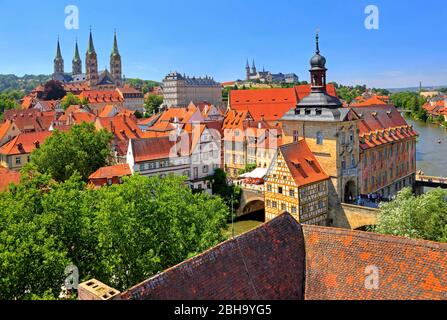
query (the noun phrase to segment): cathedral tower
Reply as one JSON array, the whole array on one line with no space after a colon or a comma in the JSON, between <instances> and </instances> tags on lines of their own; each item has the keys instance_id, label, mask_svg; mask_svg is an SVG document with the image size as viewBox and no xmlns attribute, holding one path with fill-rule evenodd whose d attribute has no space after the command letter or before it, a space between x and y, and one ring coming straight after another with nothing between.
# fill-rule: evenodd
<instances>
[{"instance_id":1,"label":"cathedral tower","mask_svg":"<svg viewBox=\"0 0 447 320\"><path fill-rule=\"evenodd\" d=\"M86 80L89 84L91 86L95 86L97 83L99 78L98 73L98 65L97 54L96 54L93 42L92 32L90 31L89 43L88 48L86 55Z\"/></svg>"},{"instance_id":2,"label":"cathedral tower","mask_svg":"<svg viewBox=\"0 0 447 320\"><path fill-rule=\"evenodd\" d=\"M246 71L246 80L249 81L250 79L251 72L249 62L247 58L247 60L245 69Z\"/></svg>"},{"instance_id":3,"label":"cathedral tower","mask_svg":"<svg viewBox=\"0 0 447 320\"><path fill-rule=\"evenodd\" d=\"M59 38L58 37L57 46L57 51L56 56L54 60L54 74L64 74L64 61L62 57L59 40Z\"/></svg>"},{"instance_id":4,"label":"cathedral tower","mask_svg":"<svg viewBox=\"0 0 447 320\"><path fill-rule=\"evenodd\" d=\"M72 75L78 75L82 74L82 62L80 58L79 52L78 45L77 41L76 41L74 57L72 63Z\"/></svg>"},{"instance_id":5,"label":"cathedral tower","mask_svg":"<svg viewBox=\"0 0 447 320\"><path fill-rule=\"evenodd\" d=\"M255 75L257 74L257 69L256 68L254 59L253 58L252 69L252 74Z\"/></svg>"},{"instance_id":6,"label":"cathedral tower","mask_svg":"<svg viewBox=\"0 0 447 320\"><path fill-rule=\"evenodd\" d=\"M118 87L122 85L122 66L121 57L119 53L117 41L116 31L114 37L114 42L112 52L110 56L110 68L112 79Z\"/></svg>"}]
</instances>

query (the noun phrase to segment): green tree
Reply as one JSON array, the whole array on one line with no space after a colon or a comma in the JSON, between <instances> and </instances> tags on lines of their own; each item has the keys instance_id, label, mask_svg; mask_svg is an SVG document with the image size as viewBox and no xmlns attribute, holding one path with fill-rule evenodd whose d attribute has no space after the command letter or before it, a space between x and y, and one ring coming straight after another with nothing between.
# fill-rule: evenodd
<instances>
[{"instance_id":1,"label":"green tree","mask_svg":"<svg viewBox=\"0 0 447 320\"><path fill-rule=\"evenodd\" d=\"M436 241L447 242L447 191L439 189L433 190L421 196L415 196L410 188L406 188L400 192L394 201L380 205L380 212L377 226L373 228L374 232L385 234Z\"/></svg>"},{"instance_id":2,"label":"green tree","mask_svg":"<svg viewBox=\"0 0 447 320\"><path fill-rule=\"evenodd\" d=\"M212 189L213 193L221 197L230 209L232 205L234 210L236 210L239 208L242 191L240 187L233 185L228 183L228 179L226 174L224 170L220 169L216 169L213 178L213 182Z\"/></svg>"},{"instance_id":3,"label":"green tree","mask_svg":"<svg viewBox=\"0 0 447 320\"><path fill-rule=\"evenodd\" d=\"M4 94L0 94L0 115L4 113L4 111L12 109L17 109L19 106L15 100L7 93L2 93Z\"/></svg>"},{"instance_id":4,"label":"green tree","mask_svg":"<svg viewBox=\"0 0 447 320\"><path fill-rule=\"evenodd\" d=\"M22 183L8 191L0 194L0 299L53 299L58 297L65 278L65 268L73 264L78 267L81 281L96 278L121 290L128 288L225 240L222 231L226 226L228 209L220 198L204 194L193 194L182 177L170 176L163 179L157 177L149 178L137 175L125 178L122 185L115 185L98 190L87 188L80 175L75 174L64 182L56 182L48 174L31 173L22 175Z\"/></svg>"},{"instance_id":5,"label":"green tree","mask_svg":"<svg viewBox=\"0 0 447 320\"><path fill-rule=\"evenodd\" d=\"M98 212L95 228L98 233L100 255L96 258L98 262L95 269L95 276L118 289L125 289L165 269L199 253L224 240L221 230L226 227L227 209L221 199L204 194L193 194L180 177L170 176L164 179L135 176L126 179L123 185L100 189L97 204Z\"/></svg>"},{"instance_id":6,"label":"green tree","mask_svg":"<svg viewBox=\"0 0 447 320\"><path fill-rule=\"evenodd\" d=\"M44 86L44 90L42 98L44 100L59 100L65 97L66 93L66 92L61 82L53 80L49 80L51 81L46 82Z\"/></svg>"},{"instance_id":7,"label":"green tree","mask_svg":"<svg viewBox=\"0 0 447 320\"><path fill-rule=\"evenodd\" d=\"M48 192L48 185L50 181L50 177L46 175L37 175L31 180L13 188L13 192L0 192L0 299L30 299L35 295L51 294L57 298L64 279L64 269L71 263L65 252L61 248L61 244L56 235L47 233L45 226L46 217L42 213L41 200L44 194Z\"/></svg>"},{"instance_id":8,"label":"green tree","mask_svg":"<svg viewBox=\"0 0 447 320\"><path fill-rule=\"evenodd\" d=\"M146 99L145 102L145 109L147 114L151 115L155 112L158 112L158 109L163 102L163 97L158 95L150 94L149 94Z\"/></svg>"},{"instance_id":9,"label":"green tree","mask_svg":"<svg viewBox=\"0 0 447 320\"><path fill-rule=\"evenodd\" d=\"M81 101L81 99L73 94L72 93L68 93L63 99L60 105L61 105L62 109L66 110L69 106L74 105L83 105L83 102L85 102L85 101Z\"/></svg>"},{"instance_id":10,"label":"green tree","mask_svg":"<svg viewBox=\"0 0 447 320\"><path fill-rule=\"evenodd\" d=\"M110 154L110 142L113 136L104 130L96 131L95 126L89 123L84 123L80 125L73 126L69 132L54 131L41 147L35 150L31 155L31 160L27 168L36 170L40 172L49 174L58 181L64 181L70 178L75 172L79 173L84 181L88 180L89 175L101 167L107 165L107 158Z\"/></svg>"}]
</instances>

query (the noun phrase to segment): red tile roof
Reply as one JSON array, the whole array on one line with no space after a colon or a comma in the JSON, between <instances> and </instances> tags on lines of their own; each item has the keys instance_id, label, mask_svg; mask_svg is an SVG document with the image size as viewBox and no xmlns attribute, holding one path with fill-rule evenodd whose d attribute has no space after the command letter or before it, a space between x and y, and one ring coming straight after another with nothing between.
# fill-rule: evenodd
<instances>
[{"instance_id":1,"label":"red tile roof","mask_svg":"<svg viewBox=\"0 0 447 320\"><path fill-rule=\"evenodd\" d=\"M302 225L303 229L306 249L306 299L326 300L379 299L405 300L418 299L447 299L447 244L437 243L348 230ZM378 289L369 290L365 288L368 267L377 267L379 274L379 284Z\"/></svg>"},{"instance_id":2,"label":"red tile roof","mask_svg":"<svg viewBox=\"0 0 447 320\"><path fill-rule=\"evenodd\" d=\"M131 140L134 159L136 163L141 162L154 160L161 159L166 159L170 158L173 149L177 142L175 141L169 141L172 140L168 137L157 137L159 138L154 138L135 140Z\"/></svg>"},{"instance_id":3,"label":"red tile roof","mask_svg":"<svg viewBox=\"0 0 447 320\"><path fill-rule=\"evenodd\" d=\"M288 214L283 214L257 229L223 243L197 256L167 270L121 293L120 298L124 300L285 300L358 300L379 299L401 300L424 299L447 300L447 244L437 243L341 229L304 225L299 225L297 221ZM377 268L379 280L377 289L367 289L365 285L372 268Z\"/></svg>"},{"instance_id":4,"label":"red tile roof","mask_svg":"<svg viewBox=\"0 0 447 320\"><path fill-rule=\"evenodd\" d=\"M120 294L123 300L225 300L240 300L249 299L256 300L303 299L304 279L304 244L301 228L295 220L289 215L282 215L276 219L250 232L221 244L198 256L184 262Z\"/></svg>"},{"instance_id":5,"label":"red tile roof","mask_svg":"<svg viewBox=\"0 0 447 320\"><path fill-rule=\"evenodd\" d=\"M4 112L4 119L13 120L15 124L21 132L27 132L34 131L38 132L43 131L47 131L55 119L55 111L47 112L42 112L37 109L29 109L27 110L8 110Z\"/></svg>"},{"instance_id":6,"label":"red tile roof","mask_svg":"<svg viewBox=\"0 0 447 320\"><path fill-rule=\"evenodd\" d=\"M48 131L43 132L22 133L4 145L0 149L0 154L7 155L28 154L32 152L36 147L36 145L42 145L45 141L52 133Z\"/></svg>"},{"instance_id":7,"label":"red tile roof","mask_svg":"<svg viewBox=\"0 0 447 320\"><path fill-rule=\"evenodd\" d=\"M359 125L360 147L365 150L376 146L417 136L418 134L413 128L412 126L409 126L398 110L394 106L388 105L383 105L379 106L373 106L366 108L351 108L359 116L360 120Z\"/></svg>"},{"instance_id":8,"label":"red tile roof","mask_svg":"<svg viewBox=\"0 0 447 320\"><path fill-rule=\"evenodd\" d=\"M304 139L291 144L280 146L279 149L283 156L293 178L297 186L302 186L328 179L330 178L323 170L318 161L313 154Z\"/></svg>"},{"instance_id":9,"label":"red tile roof","mask_svg":"<svg viewBox=\"0 0 447 320\"><path fill-rule=\"evenodd\" d=\"M20 178L21 176L19 172L12 171L7 169L3 167L0 167L0 192L6 191L11 183L14 184L19 184L20 182Z\"/></svg>"},{"instance_id":10,"label":"red tile roof","mask_svg":"<svg viewBox=\"0 0 447 320\"><path fill-rule=\"evenodd\" d=\"M230 92L230 108L236 110L249 110L255 120L277 121L283 117L285 113L295 106L296 106L299 101L310 94L311 90L311 85L300 85L293 88L260 89L256 90L234 90ZM331 84L327 85L327 90L329 95L336 96L335 87Z\"/></svg>"},{"instance_id":11,"label":"red tile roof","mask_svg":"<svg viewBox=\"0 0 447 320\"><path fill-rule=\"evenodd\" d=\"M389 105L381 99L380 100L379 96L372 96L372 97L361 102L354 104L351 105L351 107L367 107L381 105Z\"/></svg>"},{"instance_id":12,"label":"red tile roof","mask_svg":"<svg viewBox=\"0 0 447 320\"><path fill-rule=\"evenodd\" d=\"M117 91L113 90L94 90L90 91L84 91L79 95L80 99L84 99L85 98L88 100L89 104L108 103L119 103L124 101L120 94Z\"/></svg>"},{"instance_id":13,"label":"red tile roof","mask_svg":"<svg viewBox=\"0 0 447 320\"><path fill-rule=\"evenodd\" d=\"M97 171L90 175L89 179L91 180L96 179L108 179L116 177L130 176L132 174L130 168L128 164L120 164L118 165L103 167L97 170Z\"/></svg>"},{"instance_id":14,"label":"red tile roof","mask_svg":"<svg viewBox=\"0 0 447 320\"><path fill-rule=\"evenodd\" d=\"M143 134L141 130L138 126L134 118L133 117L129 117L125 115L118 115L114 117L102 118L97 118L96 125L98 129L104 129L110 132L115 135L118 140L123 140L136 139L141 138Z\"/></svg>"}]
</instances>

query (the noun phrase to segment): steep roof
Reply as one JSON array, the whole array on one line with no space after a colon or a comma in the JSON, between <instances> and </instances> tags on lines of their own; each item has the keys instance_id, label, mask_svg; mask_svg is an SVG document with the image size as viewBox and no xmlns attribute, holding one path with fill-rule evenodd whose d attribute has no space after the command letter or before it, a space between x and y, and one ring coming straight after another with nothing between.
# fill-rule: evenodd
<instances>
[{"instance_id":1,"label":"steep roof","mask_svg":"<svg viewBox=\"0 0 447 320\"><path fill-rule=\"evenodd\" d=\"M88 100L89 104L106 103L118 103L123 102L123 98L121 96L117 91L113 90L92 90L90 91L84 91L79 95L80 99L84 99L85 98Z\"/></svg>"},{"instance_id":2,"label":"steep roof","mask_svg":"<svg viewBox=\"0 0 447 320\"><path fill-rule=\"evenodd\" d=\"M139 162L170 158L171 152L176 144L176 141L172 141L168 136L166 137L160 137L145 139L131 140L133 153L135 162Z\"/></svg>"},{"instance_id":3,"label":"steep roof","mask_svg":"<svg viewBox=\"0 0 447 320\"><path fill-rule=\"evenodd\" d=\"M387 105L387 103L383 101L384 99L382 98L381 100L380 96L377 96L375 95L363 101L350 105L353 107L367 107L381 105Z\"/></svg>"},{"instance_id":4,"label":"steep roof","mask_svg":"<svg viewBox=\"0 0 447 320\"><path fill-rule=\"evenodd\" d=\"M21 176L19 172L9 170L3 167L0 167L0 192L6 191L11 183L14 184L19 184Z\"/></svg>"},{"instance_id":5,"label":"steep roof","mask_svg":"<svg viewBox=\"0 0 447 320\"><path fill-rule=\"evenodd\" d=\"M109 166L100 168L95 172L89 176L90 181L91 180L96 179L106 179L115 177L119 177L128 176L132 174L130 168L128 164L118 164L120 165Z\"/></svg>"},{"instance_id":6,"label":"steep roof","mask_svg":"<svg viewBox=\"0 0 447 320\"><path fill-rule=\"evenodd\" d=\"M100 118L96 118L96 127L99 129L104 129L114 134L117 139L122 140L136 139L141 138L143 134L141 130L138 126L134 118L124 115L118 115L114 117Z\"/></svg>"},{"instance_id":7,"label":"steep roof","mask_svg":"<svg viewBox=\"0 0 447 320\"><path fill-rule=\"evenodd\" d=\"M360 147L365 150L376 146L401 140L417 136L419 134L412 128L414 127L408 125L406 121L395 107L391 105L375 105L375 106L352 108L353 111L357 114L360 119L359 124Z\"/></svg>"},{"instance_id":8,"label":"steep roof","mask_svg":"<svg viewBox=\"0 0 447 320\"><path fill-rule=\"evenodd\" d=\"M267 121L276 121L282 118L290 109L294 107L304 98L310 94L311 90L311 85L299 85L292 88L258 89L260 90L233 90L230 94L230 107L235 110L249 110L254 119L258 121L263 119ZM331 96L337 97L335 87L331 84L327 84L327 93Z\"/></svg>"},{"instance_id":9,"label":"steep roof","mask_svg":"<svg viewBox=\"0 0 447 320\"><path fill-rule=\"evenodd\" d=\"M258 300L281 299L303 299L304 279L304 242L300 225L287 213L275 219L254 230L236 238L223 243L202 254L180 264L136 286L121 294L121 298L125 300L172 300L176 299L187 300L238 300L247 299Z\"/></svg>"},{"instance_id":10,"label":"steep roof","mask_svg":"<svg viewBox=\"0 0 447 320\"><path fill-rule=\"evenodd\" d=\"M396 299L400 300L423 299L447 299L447 244L436 243L377 234L340 229L303 225L303 229L306 249L306 282L305 297L310 300L357 299ZM369 290L365 288L366 277L375 266L379 273L379 287L375 290Z\"/></svg>"},{"instance_id":11,"label":"steep roof","mask_svg":"<svg viewBox=\"0 0 447 320\"><path fill-rule=\"evenodd\" d=\"M323 170L318 161L313 154L304 139L297 142L285 145L279 147L280 152L281 152L293 178L297 186L302 186L324 180L328 179L329 177Z\"/></svg>"},{"instance_id":12,"label":"steep roof","mask_svg":"<svg viewBox=\"0 0 447 320\"><path fill-rule=\"evenodd\" d=\"M53 122L55 117L55 111L47 112L42 112L37 109L28 109L26 110L8 110L4 112L4 119L13 120L15 124L21 132L30 131L36 131L36 132L48 130Z\"/></svg>"},{"instance_id":13,"label":"steep roof","mask_svg":"<svg viewBox=\"0 0 447 320\"><path fill-rule=\"evenodd\" d=\"M36 143L42 145L45 141L52 133L48 131L43 132L22 133L4 145L0 149L0 154L7 155L28 154L32 152L36 147Z\"/></svg>"}]
</instances>

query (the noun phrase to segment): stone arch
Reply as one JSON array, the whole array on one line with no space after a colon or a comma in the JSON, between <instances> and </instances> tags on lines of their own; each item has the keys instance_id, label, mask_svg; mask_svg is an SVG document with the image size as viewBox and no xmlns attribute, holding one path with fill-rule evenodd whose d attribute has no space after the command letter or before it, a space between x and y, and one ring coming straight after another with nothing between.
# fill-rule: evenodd
<instances>
[{"instance_id":1,"label":"stone arch","mask_svg":"<svg viewBox=\"0 0 447 320\"><path fill-rule=\"evenodd\" d=\"M350 180L345 184L344 189L344 200L343 198L344 203L352 204L356 202L357 194L357 186L355 181L354 180Z\"/></svg>"}]
</instances>

